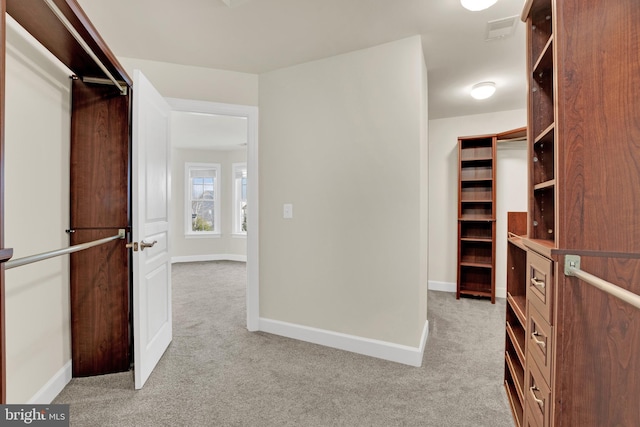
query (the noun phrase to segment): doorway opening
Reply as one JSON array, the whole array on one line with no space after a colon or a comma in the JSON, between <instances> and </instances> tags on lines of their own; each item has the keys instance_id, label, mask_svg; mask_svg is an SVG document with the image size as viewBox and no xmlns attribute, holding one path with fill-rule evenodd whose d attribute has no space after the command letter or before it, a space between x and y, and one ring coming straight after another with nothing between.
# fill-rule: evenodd
<instances>
[{"instance_id":1,"label":"doorway opening","mask_svg":"<svg viewBox=\"0 0 640 427\"><path fill-rule=\"evenodd\" d=\"M234 260L246 260L247 271L246 304L247 330L258 331L259 321L258 255L258 116L258 107L193 100L166 98L172 110L171 131L171 144L174 155L179 149L181 156L173 161L172 175L184 185L172 186L181 192L172 196L175 205L179 205L177 218L172 219L174 236L173 250L179 252L184 248L184 254L174 252L175 261L190 261L216 259L191 255L186 247L202 245L202 236L213 235L219 245L232 249L220 254L224 258ZM189 200L185 200L185 183L189 180L188 169L184 167L187 162L214 165L218 165L219 183L226 187L220 189L218 233L212 228L215 221L213 210L210 219L206 210L201 216L197 211L187 211ZM185 156L194 159L206 150L220 154L211 154L211 162L187 160ZM242 176L243 166L246 173L244 177L245 193L240 189L240 198L244 197L244 203L238 200L238 185L243 186ZM245 256L241 256L243 239L246 244ZM194 228L209 228L201 235ZM216 174L213 166L209 172L200 174ZM177 237L181 245L175 244ZM223 236L229 239L223 243ZM232 209L237 204L239 209ZM192 233L187 232L190 226Z\"/></svg>"}]
</instances>

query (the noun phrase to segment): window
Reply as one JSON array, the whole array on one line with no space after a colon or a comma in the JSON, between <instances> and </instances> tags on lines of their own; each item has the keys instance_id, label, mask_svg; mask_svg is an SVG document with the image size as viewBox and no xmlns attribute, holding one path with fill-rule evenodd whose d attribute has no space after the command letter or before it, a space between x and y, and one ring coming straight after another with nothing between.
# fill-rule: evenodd
<instances>
[{"instance_id":1,"label":"window","mask_svg":"<svg viewBox=\"0 0 640 427\"><path fill-rule=\"evenodd\" d=\"M186 185L185 192L185 234L192 237L199 236L203 237L220 234L220 221L219 190L220 164L185 163L185 181Z\"/></svg>"},{"instance_id":2,"label":"window","mask_svg":"<svg viewBox=\"0 0 640 427\"><path fill-rule=\"evenodd\" d=\"M235 163L232 165L233 173L233 234L240 235L246 235L247 229L247 218L246 214L247 204L247 168L246 163Z\"/></svg>"}]
</instances>

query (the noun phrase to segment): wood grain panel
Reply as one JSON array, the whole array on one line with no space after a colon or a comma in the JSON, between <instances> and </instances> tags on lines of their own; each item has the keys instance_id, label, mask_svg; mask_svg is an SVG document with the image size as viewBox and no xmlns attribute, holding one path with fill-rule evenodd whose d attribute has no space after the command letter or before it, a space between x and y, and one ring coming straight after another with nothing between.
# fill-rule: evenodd
<instances>
[{"instance_id":1,"label":"wood grain panel","mask_svg":"<svg viewBox=\"0 0 640 427\"><path fill-rule=\"evenodd\" d=\"M73 108L71 127L71 228L126 227L128 223L129 131L129 97L116 94L110 86L87 85L75 79L72 86Z\"/></svg>"},{"instance_id":2,"label":"wood grain panel","mask_svg":"<svg viewBox=\"0 0 640 427\"><path fill-rule=\"evenodd\" d=\"M557 330L557 349L556 360L563 361L556 376L556 426L640 426L640 375L640 310L633 307L576 278L564 278L564 282L557 288L561 306L557 315L563 320ZM581 269L611 282L640 295L640 259L619 258L581 257ZM565 269L561 262L560 269Z\"/></svg>"},{"instance_id":3,"label":"wood grain panel","mask_svg":"<svg viewBox=\"0 0 640 427\"><path fill-rule=\"evenodd\" d=\"M73 376L86 376L125 371L130 367L129 322L129 255L123 240L116 241L72 254L70 258L72 347ZM79 230L72 234L72 244L78 244L114 235L113 230Z\"/></svg>"},{"instance_id":4,"label":"wood grain panel","mask_svg":"<svg viewBox=\"0 0 640 427\"><path fill-rule=\"evenodd\" d=\"M117 234L117 228L128 228L129 221L129 97L120 95L108 86L90 85L75 79L72 86L71 156L71 174L70 185L71 213L72 245ZM73 376L97 375L128 370L130 365L129 324L130 267L128 251L124 246L124 241L120 240L108 244L73 254L70 261Z\"/></svg>"},{"instance_id":5,"label":"wood grain panel","mask_svg":"<svg viewBox=\"0 0 640 427\"><path fill-rule=\"evenodd\" d=\"M640 185L640 87L640 9L636 1L624 1L590 0L587 7L582 1L557 2L559 34L556 39L559 77L559 104L557 130L562 145L560 162L561 184L566 191L559 199L562 224L559 247L589 250L640 253L640 198L637 193Z\"/></svg>"}]
</instances>

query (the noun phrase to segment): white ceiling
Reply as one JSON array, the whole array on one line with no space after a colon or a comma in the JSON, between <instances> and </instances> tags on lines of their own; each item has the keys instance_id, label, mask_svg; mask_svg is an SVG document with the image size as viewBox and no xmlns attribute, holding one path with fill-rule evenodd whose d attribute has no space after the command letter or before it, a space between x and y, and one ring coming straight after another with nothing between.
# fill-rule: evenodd
<instances>
[{"instance_id":1,"label":"white ceiling","mask_svg":"<svg viewBox=\"0 0 640 427\"><path fill-rule=\"evenodd\" d=\"M418 34L422 37L429 82L429 118L433 119L498 111L525 108L525 45L524 24L519 21L514 36L496 41L484 42L487 22L520 14L525 0L498 0L497 4L482 12L470 12L461 7L458 0L174 0L78 0L81 5L104 39L117 56L145 59L251 73L260 73L381 44ZM477 101L469 97L468 91L473 84L488 80L496 81L498 89L496 95L488 100Z\"/></svg>"}]
</instances>

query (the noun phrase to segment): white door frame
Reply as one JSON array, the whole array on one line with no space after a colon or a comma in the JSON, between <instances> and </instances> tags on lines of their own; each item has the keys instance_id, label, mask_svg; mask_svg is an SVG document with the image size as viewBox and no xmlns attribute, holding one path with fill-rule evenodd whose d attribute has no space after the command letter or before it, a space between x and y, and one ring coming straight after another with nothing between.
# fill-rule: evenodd
<instances>
[{"instance_id":1,"label":"white door frame","mask_svg":"<svg viewBox=\"0 0 640 427\"><path fill-rule=\"evenodd\" d=\"M250 207L247 211L247 283L246 290L247 330L252 331L257 331L259 327L259 235L258 228L259 224L258 169L258 107L193 100L172 98L165 98L173 111L188 112L223 115L237 117L246 117L248 129L247 152L247 202Z\"/></svg>"}]
</instances>

